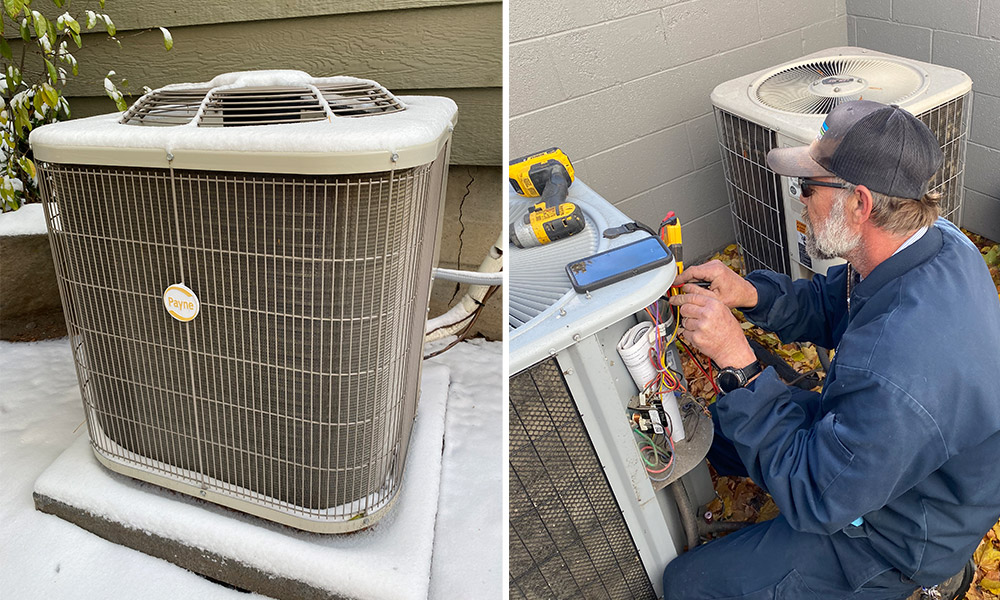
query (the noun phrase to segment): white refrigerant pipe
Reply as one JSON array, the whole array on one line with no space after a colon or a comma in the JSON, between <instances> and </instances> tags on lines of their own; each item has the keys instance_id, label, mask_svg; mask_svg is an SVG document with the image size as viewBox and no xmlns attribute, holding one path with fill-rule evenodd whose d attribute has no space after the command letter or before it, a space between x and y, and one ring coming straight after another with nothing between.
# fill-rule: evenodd
<instances>
[{"instance_id":1,"label":"white refrigerant pipe","mask_svg":"<svg viewBox=\"0 0 1000 600\"><path fill-rule=\"evenodd\" d=\"M473 284L469 288L463 298L444 314L427 321L425 329L425 342L430 342L455 334L465 326L467 320L482 302L490 287L503 284L503 248L506 240L501 233L476 272L435 269L435 276L443 279Z\"/></svg>"}]
</instances>

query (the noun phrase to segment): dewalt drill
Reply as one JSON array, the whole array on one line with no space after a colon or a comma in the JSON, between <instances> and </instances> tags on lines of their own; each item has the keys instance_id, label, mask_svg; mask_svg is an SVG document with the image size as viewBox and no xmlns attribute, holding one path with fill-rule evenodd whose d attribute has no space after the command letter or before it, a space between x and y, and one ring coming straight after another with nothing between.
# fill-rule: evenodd
<instances>
[{"instance_id":1,"label":"dewalt drill","mask_svg":"<svg viewBox=\"0 0 1000 600\"><path fill-rule=\"evenodd\" d=\"M509 242L520 248L534 247L571 236L583 230L586 223L574 203L565 202L574 174L572 165L565 153L556 147L513 160L509 164L509 180L515 191L522 196L531 197L540 196L540 201L532 207L522 221L510 224Z\"/></svg>"}]
</instances>

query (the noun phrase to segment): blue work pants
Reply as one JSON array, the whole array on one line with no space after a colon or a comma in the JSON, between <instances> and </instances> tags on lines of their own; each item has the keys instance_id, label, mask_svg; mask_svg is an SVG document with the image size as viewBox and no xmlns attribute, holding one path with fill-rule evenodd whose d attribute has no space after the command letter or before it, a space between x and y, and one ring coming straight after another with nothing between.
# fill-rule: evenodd
<instances>
[{"instance_id":1,"label":"blue work pants","mask_svg":"<svg viewBox=\"0 0 1000 600\"><path fill-rule=\"evenodd\" d=\"M785 518L780 515L774 519L756 524L700 546L679 556L668 564L664 572L664 600L725 600L741 598L748 600L833 600L842 598L855 600L904 600L919 587L886 562L863 537L848 537L842 530L828 536L793 530ZM708 459L720 475L747 476L747 471L730 440L722 434L714 410L715 438Z\"/></svg>"}]
</instances>

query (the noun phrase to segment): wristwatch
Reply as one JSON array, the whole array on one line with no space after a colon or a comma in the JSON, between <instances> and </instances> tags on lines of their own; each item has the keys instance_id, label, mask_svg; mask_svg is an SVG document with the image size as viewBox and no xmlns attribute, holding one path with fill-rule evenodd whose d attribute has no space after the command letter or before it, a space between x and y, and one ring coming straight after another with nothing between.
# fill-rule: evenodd
<instances>
[{"instance_id":1,"label":"wristwatch","mask_svg":"<svg viewBox=\"0 0 1000 600\"><path fill-rule=\"evenodd\" d=\"M763 370L759 361L756 360L749 365L740 369L729 367L720 369L716 377L716 381L720 389L725 393L744 387L751 379Z\"/></svg>"}]
</instances>

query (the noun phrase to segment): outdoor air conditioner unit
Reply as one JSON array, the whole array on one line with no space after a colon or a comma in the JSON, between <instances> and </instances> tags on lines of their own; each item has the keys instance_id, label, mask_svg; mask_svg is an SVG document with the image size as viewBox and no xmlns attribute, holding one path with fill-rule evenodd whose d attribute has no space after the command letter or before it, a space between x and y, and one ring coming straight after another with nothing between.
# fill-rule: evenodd
<instances>
[{"instance_id":1,"label":"outdoor air conditioner unit","mask_svg":"<svg viewBox=\"0 0 1000 600\"><path fill-rule=\"evenodd\" d=\"M145 94L126 112L48 125L30 134L91 441L97 457L109 469L300 529L343 533L367 527L383 516L397 498L418 398L425 317L439 238L455 104L444 97L395 97L376 82L347 77L313 78L300 71L259 71L221 75L208 83L171 85Z\"/></svg>"},{"instance_id":2,"label":"outdoor air conditioner unit","mask_svg":"<svg viewBox=\"0 0 1000 600\"><path fill-rule=\"evenodd\" d=\"M945 155L944 164L930 182L930 190L942 193L942 215L956 223L960 221L963 192L964 164L968 122L968 96L973 82L962 71L854 47L840 47L817 52L787 63L720 84L712 93L736 236L747 272L763 268L797 277L810 277L812 273L823 273L836 262L812 259L805 251L805 226L799 218L802 210L797 179L780 177L766 166L765 156L772 148L806 145L815 139L827 113L842 102L863 99L898 105L921 119L936 134Z\"/></svg>"},{"instance_id":3,"label":"outdoor air conditioner unit","mask_svg":"<svg viewBox=\"0 0 1000 600\"><path fill-rule=\"evenodd\" d=\"M635 315L668 291L677 270L673 263L586 294L577 294L564 270L568 263L649 236L641 231L611 239L602 237L603 231L632 221L579 180L572 184L567 202L575 202L587 224L580 234L536 248L509 247L509 582L509 598L554 600L563 598L654 599L662 597L662 572L667 563L681 552L687 541L674 494L685 493L693 507L705 504L715 496L704 458L713 437L711 421L699 415L697 427L686 419L687 438L675 445L678 464L687 463L670 479L655 484L644 471L625 409L638 390L615 347L621 337L638 322ZM522 220L533 202L509 192L509 220ZM668 487L676 479L684 479L684 487Z\"/></svg>"}]
</instances>

